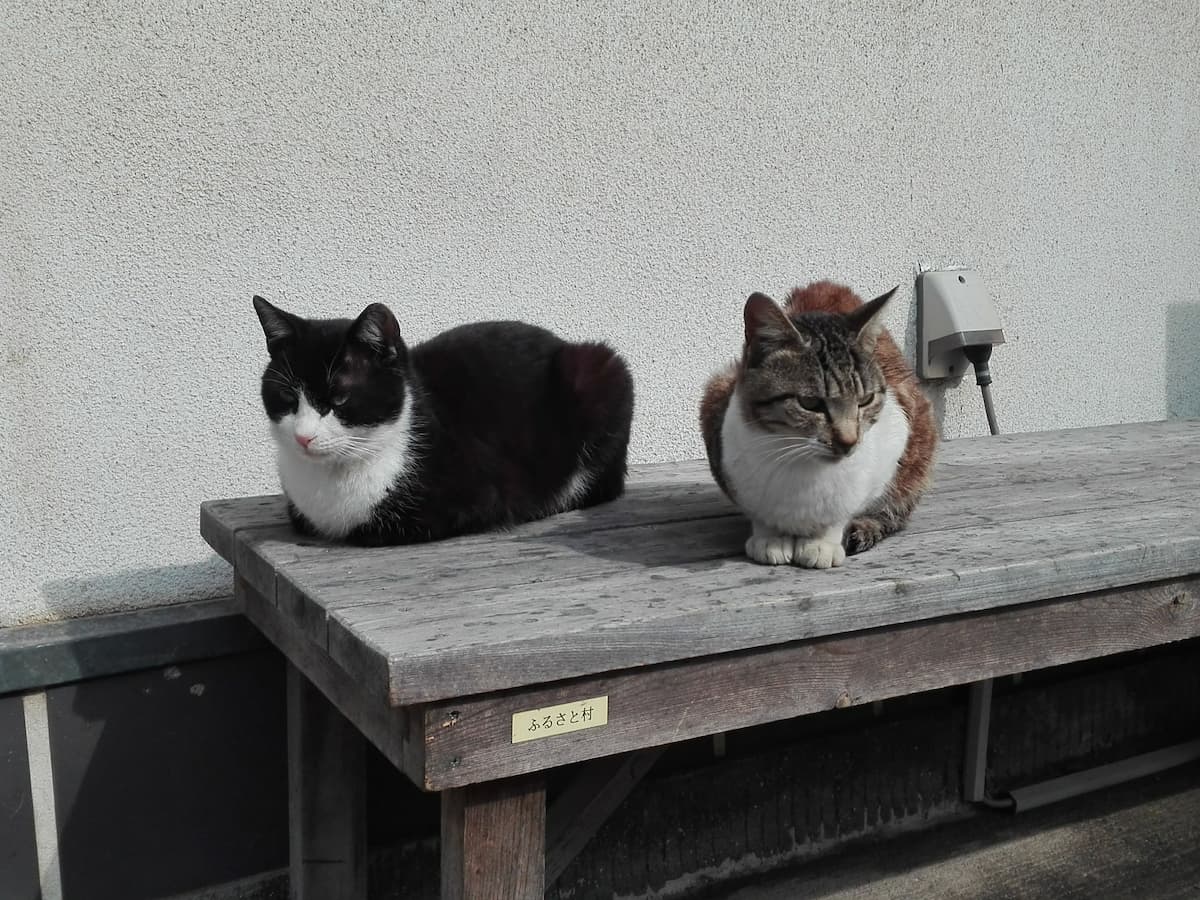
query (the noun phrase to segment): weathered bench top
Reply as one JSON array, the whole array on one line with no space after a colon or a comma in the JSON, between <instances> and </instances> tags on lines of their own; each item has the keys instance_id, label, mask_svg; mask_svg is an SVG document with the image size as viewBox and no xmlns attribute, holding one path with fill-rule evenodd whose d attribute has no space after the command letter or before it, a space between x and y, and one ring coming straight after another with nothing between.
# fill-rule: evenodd
<instances>
[{"instance_id":1,"label":"weathered bench top","mask_svg":"<svg viewBox=\"0 0 1200 900\"><path fill-rule=\"evenodd\" d=\"M703 461L635 467L624 498L602 507L566 514L501 533L408 547L364 549L298 539L287 524L280 496L210 501L202 507L202 534L251 586L370 693L402 706L976 611L1200 573L1200 422L1169 422L958 440L942 445L933 488L905 532L827 572L758 566L742 556L748 524L716 489Z\"/></svg>"}]
</instances>

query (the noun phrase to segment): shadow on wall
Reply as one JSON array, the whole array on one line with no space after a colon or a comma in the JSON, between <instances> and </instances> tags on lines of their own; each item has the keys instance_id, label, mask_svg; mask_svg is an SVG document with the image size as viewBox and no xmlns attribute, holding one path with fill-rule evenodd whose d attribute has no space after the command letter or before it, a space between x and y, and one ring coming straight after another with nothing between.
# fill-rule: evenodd
<instances>
[{"instance_id":1,"label":"shadow on wall","mask_svg":"<svg viewBox=\"0 0 1200 900\"><path fill-rule=\"evenodd\" d=\"M1165 399L1168 418L1200 418L1200 304L1170 304L1167 309L1166 334L1166 358Z\"/></svg>"},{"instance_id":2,"label":"shadow on wall","mask_svg":"<svg viewBox=\"0 0 1200 900\"><path fill-rule=\"evenodd\" d=\"M282 868L287 860L287 799L284 665L277 653L261 651L189 662L53 687L47 693L57 817L59 862L64 896L91 900L149 900L198 890Z\"/></svg>"},{"instance_id":3,"label":"shadow on wall","mask_svg":"<svg viewBox=\"0 0 1200 900\"><path fill-rule=\"evenodd\" d=\"M121 659L114 675L87 642L73 647L75 678L46 690L58 833L58 860L65 894L99 900L143 900L194 891L280 869L287 858L284 675L282 660L273 650L256 649L196 658L182 630L156 636L153 659L169 651L177 662L142 667L144 634L104 646ZM91 637L100 617L86 615L88 610L160 606L231 593L229 566L217 556L202 562L127 570L93 577L63 578L42 585L45 610L60 619L55 630L66 637ZM136 626L140 613L115 617Z\"/></svg>"}]
</instances>

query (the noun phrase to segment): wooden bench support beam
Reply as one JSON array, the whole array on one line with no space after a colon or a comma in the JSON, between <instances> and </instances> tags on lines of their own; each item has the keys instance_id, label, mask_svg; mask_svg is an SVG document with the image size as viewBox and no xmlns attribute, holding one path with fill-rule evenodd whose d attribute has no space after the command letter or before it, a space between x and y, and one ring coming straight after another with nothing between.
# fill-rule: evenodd
<instances>
[{"instance_id":1,"label":"wooden bench support beam","mask_svg":"<svg viewBox=\"0 0 1200 900\"><path fill-rule=\"evenodd\" d=\"M290 663L287 672L288 762L290 840L289 845L290 897L294 900L366 900L365 742L360 732Z\"/></svg>"},{"instance_id":2,"label":"wooden bench support beam","mask_svg":"<svg viewBox=\"0 0 1200 900\"><path fill-rule=\"evenodd\" d=\"M955 617L937 619L655 667L600 675L517 691L507 691L430 705L424 716L425 787L436 790L686 740L778 720L1079 661L1200 636L1200 577L1195 576ZM511 739L512 714L595 697L607 697L609 725L552 738L514 744ZM441 727L452 716L454 728Z\"/></svg>"},{"instance_id":3,"label":"wooden bench support beam","mask_svg":"<svg viewBox=\"0 0 1200 900\"><path fill-rule=\"evenodd\" d=\"M546 811L544 781L540 774L471 785L442 792L441 851L441 900L542 900L545 889L545 863Z\"/></svg>"},{"instance_id":4,"label":"wooden bench support beam","mask_svg":"<svg viewBox=\"0 0 1200 900\"><path fill-rule=\"evenodd\" d=\"M420 718L420 709L393 708L363 692L360 685L328 658L323 649L292 629L270 600L239 576L235 581L235 598L252 624L286 656L290 664L299 670L304 679L317 687L333 706L354 723L366 738L398 769L419 785L423 775L423 748L419 734L412 735L411 721Z\"/></svg>"},{"instance_id":5,"label":"wooden bench support beam","mask_svg":"<svg viewBox=\"0 0 1200 900\"><path fill-rule=\"evenodd\" d=\"M547 815L546 886L552 885L645 775L663 753L665 748L655 748L598 760L589 764L550 806Z\"/></svg>"}]
</instances>

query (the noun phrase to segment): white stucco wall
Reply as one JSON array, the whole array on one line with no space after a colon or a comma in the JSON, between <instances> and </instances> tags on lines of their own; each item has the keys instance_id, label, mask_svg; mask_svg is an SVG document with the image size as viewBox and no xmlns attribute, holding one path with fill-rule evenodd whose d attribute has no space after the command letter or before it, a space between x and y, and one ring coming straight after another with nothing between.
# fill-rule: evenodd
<instances>
[{"instance_id":1,"label":"white stucco wall","mask_svg":"<svg viewBox=\"0 0 1200 900\"><path fill-rule=\"evenodd\" d=\"M274 489L272 462L256 391L263 341L249 301L255 291L303 314L351 315L375 299L391 303L412 341L471 318L516 317L618 345L633 365L639 391L633 455L640 461L700 456L694 409L705 375L737 350L743 297L828 275L868 292L903 285L888 321L909 345L914 267L971 263L987 278L1011 340L994 358L998 415L1010 431L1137 420L1200 410L1200 306L1200 6L1195 1L735 3L720 12L679 1L669 13L640 4L597 4L336 2L303 12L297 4L7 1L0 27L0 625L224 593L230 574L197 537L200 500ZM982 415L972 383L938 391L946 437L982 432Z\"/></svg>"}]
</instances>

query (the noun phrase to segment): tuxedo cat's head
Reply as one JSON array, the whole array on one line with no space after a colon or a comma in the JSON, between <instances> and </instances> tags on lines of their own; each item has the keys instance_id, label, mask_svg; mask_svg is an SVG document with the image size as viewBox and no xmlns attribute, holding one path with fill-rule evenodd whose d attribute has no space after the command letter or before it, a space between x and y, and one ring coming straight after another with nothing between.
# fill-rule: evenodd
<instances>
[{"instance_id":1,"label":"tuxedo cat's head","mask_svg":"<svg viewBox=\"0 0 1200 900\"><path fill-rule=\"evenodd\" d=\"M394 316L385 305L372 303L355 319L319 320L301 318L279 309L258 295L252 300L265 335L270 360L262 376L261 396L280 452L314 462L345 463L374 458L386 443L387 433L401 417L406 401L407 351Z\"/></svg>"},{"instance_id":2,"label":"tuxedo cat's head","mask_svg":"<svg viewBox=\"0 0 1200 900\"><path fill-rule=\"evenodd\" d=\"M810 456L825 456L834 459L849 455L880 415L888 384L873 351L883 328L880 313L895 289L849 312L807 312L789 315L768 296L756 292L747 300L744 311L745 339L740 386L748 421L769 432L806 442Z\"/></svg>"}]
</instances>

